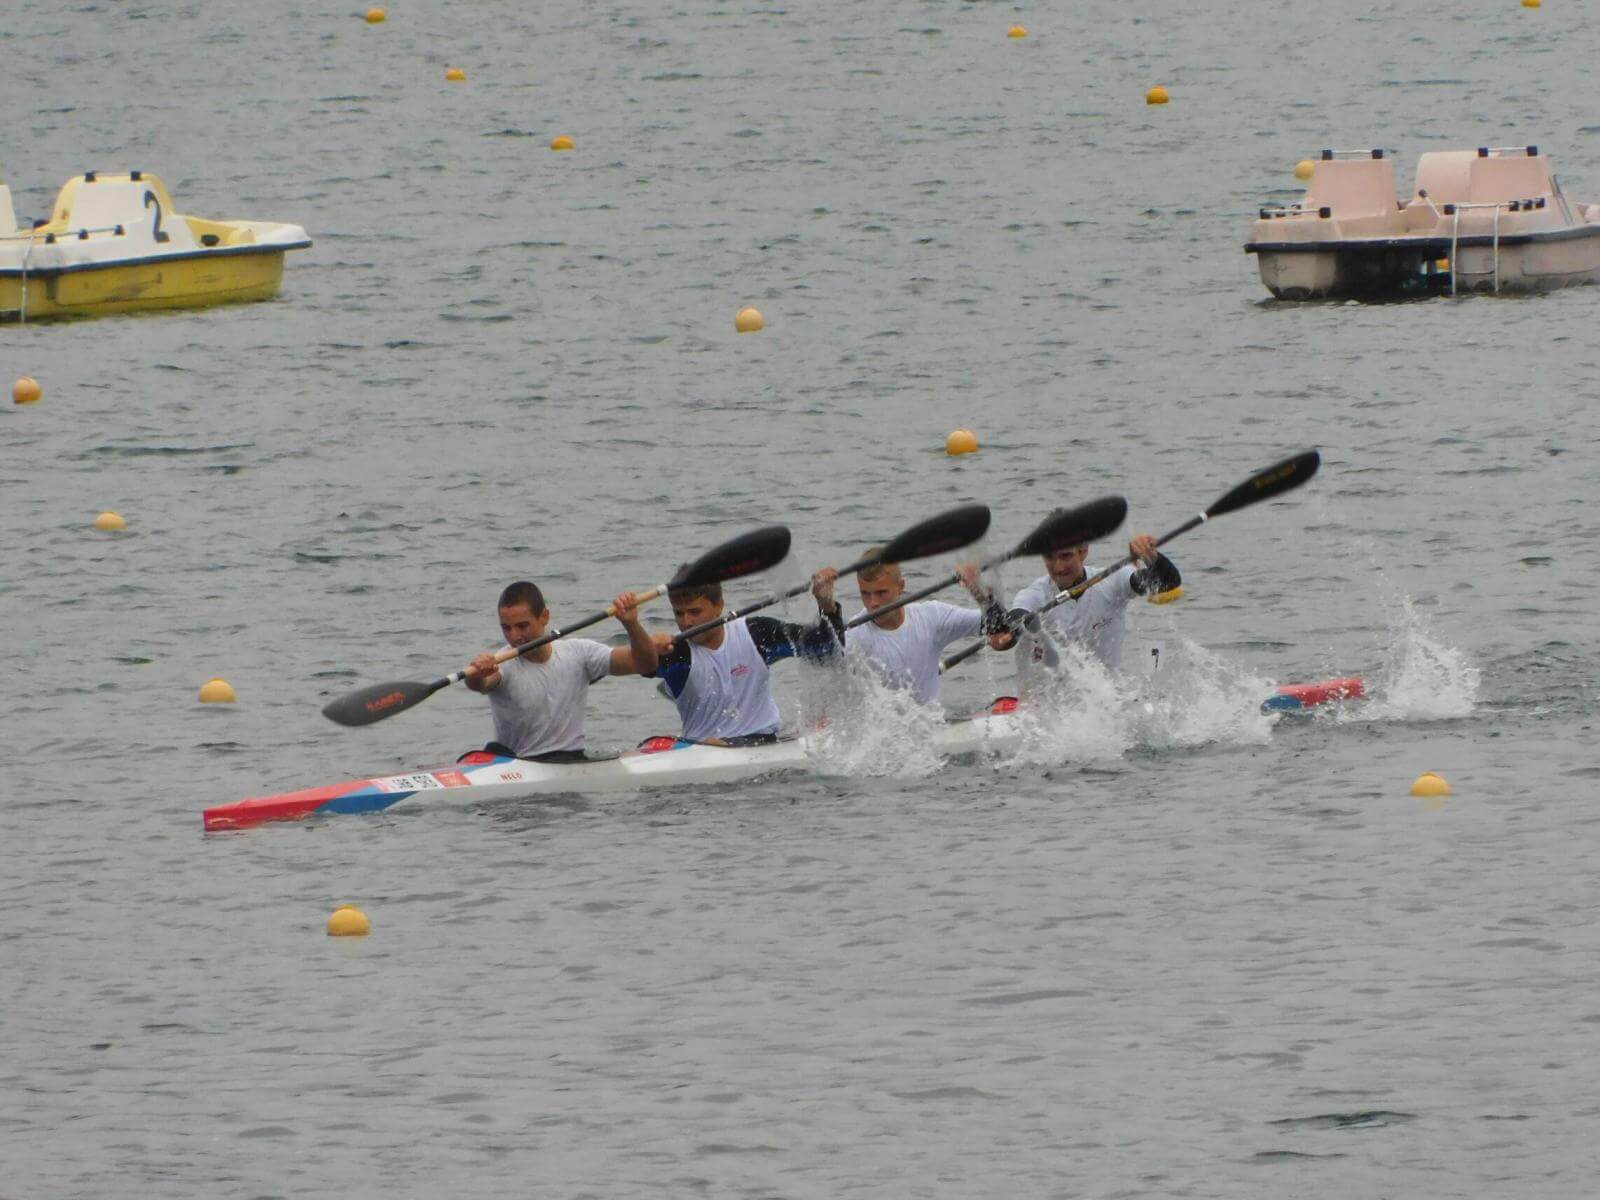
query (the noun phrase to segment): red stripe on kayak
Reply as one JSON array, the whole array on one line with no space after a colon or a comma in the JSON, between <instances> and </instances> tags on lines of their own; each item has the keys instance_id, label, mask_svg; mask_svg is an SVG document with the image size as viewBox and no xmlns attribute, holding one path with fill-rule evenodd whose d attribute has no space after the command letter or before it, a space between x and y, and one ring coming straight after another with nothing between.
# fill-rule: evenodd
<instances>
[{"instance_id":1,"label":"red stripe on kayak","mask_svg":"<svg viewBox=\"0 0 1600 1200\"><path fill-rule=\"evenodd\" d=\"M1364 680L1360 677L1347 677L1302 684L1284 685L1278 689L1278 694L1298 699L1304 707L1308 707L1327 702L1359 698L1365 695Z\"/></svg>"},{"instance_id":2,"label":"red stripe on kayak","mask_svg":"<svg viewBox=\"0 0 1600 1200\"><path fill-rule=\"evenodd\" d=\"M366 780L318 787L271 796L248 799L204 810L203 817L205 831L249 828L266 822L303 819L334 799L369 786Z\"/></svg>"}]
</instances>

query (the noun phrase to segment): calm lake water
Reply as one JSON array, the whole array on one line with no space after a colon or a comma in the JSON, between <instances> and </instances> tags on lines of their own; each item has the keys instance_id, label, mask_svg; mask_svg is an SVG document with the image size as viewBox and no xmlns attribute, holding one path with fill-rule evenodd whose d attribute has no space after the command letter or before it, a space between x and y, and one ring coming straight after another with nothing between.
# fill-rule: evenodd
<instances>
[{"instance_id":1,"label":"calm lake water","mask_svg":"<svg viewBox=\"0 0 1600 1200\"><path fill-rule=\"evenodd\" d=\"M1256 206L1296 196L1292 164L1324 147L1393 147L1405 182L1423 150L1538 142L1576 199L1600 201L1599 37L1586 5L1485 0L1403 6L855 4L399 3L374 27L352 6L13 1L0 24L1 175L30 219L81 169L156 171L189 214L300 222L316 245L291 257L278 301L228 309L0 329L0 380L36 375L44 402L0 411L0 662L10 703L0 730L0 1196L1573 1197L1592 1191L1600 966L1594 872L1600 291L1382 306L1271 303L1242 247ZM955 503L990 503L999 546L1058 506L1124 492L1133 532L1170 530L1261 465L1314 444L1326 463L1310 487L1175 541L1186 598L1133 611L1134 653L1165 647L1161 674L1119 693L1088 671L1015 757L933 769L913 723L880 714L815 777L631 797L410 811L203 837L200 809L245 796L448 759L490 735L484 702L460 689L366 731L333 727L320 705L362 682L443 674L495 639L498 588L532 576L570 619L748 526L782 520L796 537L784 584ZM594 689L590 742L615 747L674 727L674 711L642 680ZM1367 706L1275 725L1256 709L1273 682L1357 673L1372 687ZM981 657L946 681L952 710L1010 689L1009 662ZM798 720L830 686L783 666L778 687ZM327 913L348 901L372 915L371 938L327 939ZM1406 794L1429 768L1455 786L1442 804ZM229 678L237 705L198 706L201 682ZM947 458L946 433L973 428L981 453ZM733 333L744 304L766 313L764 333ZM118 537L91 528L105 507L129 521Z\"/></svg>"}]
</instances>

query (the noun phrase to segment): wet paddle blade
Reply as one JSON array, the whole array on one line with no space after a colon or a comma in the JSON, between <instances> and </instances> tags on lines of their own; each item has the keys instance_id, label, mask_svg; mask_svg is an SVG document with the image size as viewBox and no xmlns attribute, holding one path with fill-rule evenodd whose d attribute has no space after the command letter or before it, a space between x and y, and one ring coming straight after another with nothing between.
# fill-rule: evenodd
<instances>
[{"instance_id":1,"label":"wet paddle blade","mask_svg":"<svg viewBox=\"0 0 1600 1200\"><path fill-rule=\"evenodd\" d=\"M1041 555L1056 549L1081 545L1104 537L1115 531L1125 520L1128 507L1126 499L1120 496L1106 496L1073 509L1056 510L1016 547L1015 556Z\"/></svg>"},{"instance_id":2,"label":"wet paddle blade","mask_svg":"<svg viewBox=\"0 0 1600 1200\"><path fill-rule=\"evenodd\" d=\"M971 505L950 510L922 522L904 531L888 543L876 560L887 563L899 563L932 556L963 547L983 537L989 528L991 513L986 505Z\"/></svg>"},{"instance_id":3,"label":"wet paddle blade","mask_svg":"<svg viewBox=\"0 0 1600 1200\"><path fill-rule=\"evenodd\" d=\"M324 716L341 725L352 727L369 725L383 720L418 704L447 684L449 680L439 680L431 683L413 682L391 682L374 684L354 691L330 702L322 710Z\"/></svg>"},{"instance_id":4,"label":"wet paddle blade","mask_svg":"<svg viewBox=\"0 0 1600 1200\"><path fill-rule=\"evenodd\" d=\"M778 564L788 555L791 541L790 529L781 525L773 525L752 530L710 550L682 569L670 582L673 587L719 583L764 571Z\"/></svg>"},{"instance_id":5,"label":"wet paddle blade","mask_svg":"<svg viewBox=\"0 0 1600 1200\"><path fill-rule=\"evenodd\" d=\"M1307 482L1320 467L1320 452L1313 449L1286 459L1260 471L1216 501L1206 512L1207 520L1283 494Z\"/></svg>"}]
</instances>

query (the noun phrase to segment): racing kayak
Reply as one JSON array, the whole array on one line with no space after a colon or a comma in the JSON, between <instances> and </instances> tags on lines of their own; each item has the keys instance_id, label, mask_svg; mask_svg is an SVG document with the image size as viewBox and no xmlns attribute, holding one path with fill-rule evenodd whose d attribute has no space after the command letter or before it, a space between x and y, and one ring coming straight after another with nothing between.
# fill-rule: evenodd
<instances>
[{"instance_id":1,"label":"racing kayak","mask_svg":"<svg viewBox=\"0 0 1600 1200\"><path fill-rule=\"evenodd\" d=\"M450 766L249 799L204 810L204 828L209 831L234 829L327 813L338 814L380 811L420 796L432 801L476 802L563 793L604 794L674 786L716 784L805 769L816 746L816 737L802 736L757 745L719 746L666 737L649 738L634 750L581 762L540 762L474 752ZM984 714L950 723L939 733L938 748L948 758L1013 748L1021 737L1018 719L1008 711Z\"/></svg>"},{"instance_id":2,"label":"racing kayak","mask_svg":"<svg viewBox=\"0 0 1600 1200\"><path fill-rule=\"evenodd\" d=\"M409 801L472 803L566 793L597 794L633 792L641 789L726 783L809 768L818 749L816 736L801 736L758 745L716 746L668 737L654 737L621 754L578 762L538 762L473 751L455 764L247 799L204 810L203 818L206 831L238 830L270 822L299 820L317 814L341 814L383 811ZM944 757L954 758L1003 753L1019 746L1024 733L1015 698L1002 697L983 713L949 722L938 733L937 748ZM1285 686L1262 706L1266 709L1292 711L1361 696L1364 689L1359 677Z\"/></svg>"}]
</instances>

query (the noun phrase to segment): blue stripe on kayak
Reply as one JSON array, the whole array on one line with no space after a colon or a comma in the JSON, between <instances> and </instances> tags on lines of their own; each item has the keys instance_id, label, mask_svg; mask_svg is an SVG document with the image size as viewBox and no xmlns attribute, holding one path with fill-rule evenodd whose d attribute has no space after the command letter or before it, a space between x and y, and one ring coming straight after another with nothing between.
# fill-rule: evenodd
<instances>
[{"instance_id":1,"label":"blue stripe on kayak","mask_svg":"<svg viewBox=\"0 0 1600 1200\"><path fill-rule=\"evenodd\" d=\"M1276 694L1263 702L1261 706L1261 712L1268 713L1276 711L1281 712L1296 712L1301 711L1306 707L1296 695Z\"/></svg>"},{"instance_id":2,"label":"blue stripe on kayak","mask_svg":"<svg viewBox=\"0 0 1600 1200\"><path fill-rule=\"evenodd\" d=\"M322 813L348 814L381 811L400 801L415 795L415 791L395 792L386 792L376 789L366 789L335 798L322 805L316 812Z\"/></svg>"}]
</instances>

